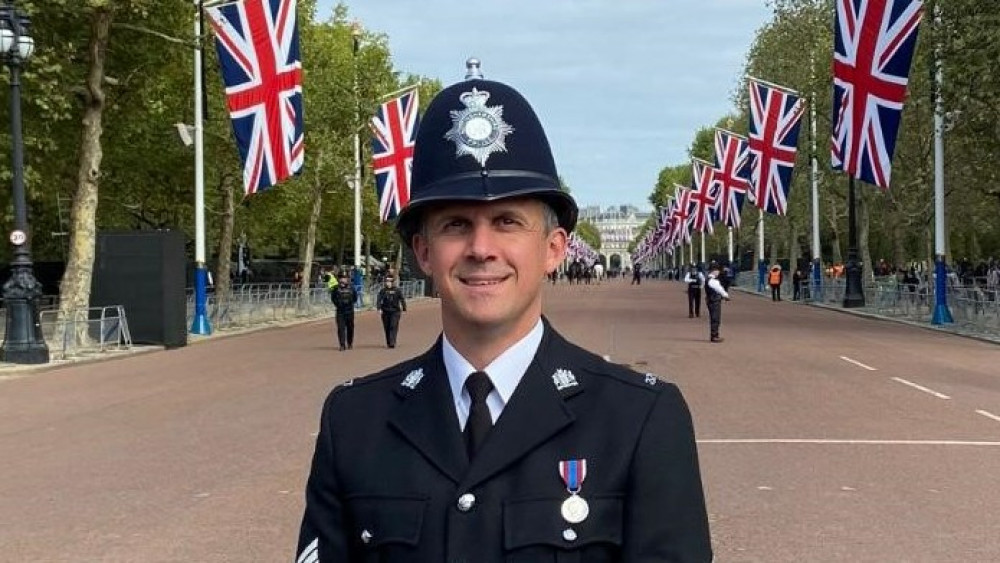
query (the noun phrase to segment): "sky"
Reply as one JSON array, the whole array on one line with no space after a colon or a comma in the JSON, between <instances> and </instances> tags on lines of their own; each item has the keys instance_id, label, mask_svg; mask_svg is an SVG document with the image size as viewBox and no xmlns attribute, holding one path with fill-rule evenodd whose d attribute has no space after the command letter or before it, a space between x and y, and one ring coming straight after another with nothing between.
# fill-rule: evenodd
<instances>
[{"instance_id":1,"label":"sky","mask_svg":"<svg viewBox=\"0 0 1000 563\"><path fill-rule=\"evenodd\" d=\"M629 204L651 210L648 199L662 168L684 163L695 132L733 111L732 96L756 30L769 20L771 13L764 0L343 0L351 15L367 29L387 35L396 70L439 79L445 87L464 78L466 58L480 58L485 78L506 83L524 95L541 119L554 154L557 169L580 206ZM318 18L326 20L337 0L319 0Z\"/></svg>"}]
</instances>

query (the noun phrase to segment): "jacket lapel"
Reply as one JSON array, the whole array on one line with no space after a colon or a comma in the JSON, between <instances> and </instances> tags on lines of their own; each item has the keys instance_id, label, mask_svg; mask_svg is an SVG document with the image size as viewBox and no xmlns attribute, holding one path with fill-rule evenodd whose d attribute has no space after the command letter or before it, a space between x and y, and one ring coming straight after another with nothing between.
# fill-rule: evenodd
<instances>
[{"instance_id":1,"label":"jacket lapel","mask_svg":"<svg viewBox=\"0 0 1000 563\"><path fill-rule=\"evenodd\" d=\"M576 419L564 399L583 390L578 381L562 390L558 390L552 378L556 368L552 367L547 360L567 357L561 345L563 339L545 322L545 335L534 358L496 424L471 465L467 474L461 482L462 488L471 488L501 471L571 424Z\"/></svg>"},{"instance_id":2,"label":"jacket lapel","mask_svg":"<svg viewBox=\"0 0 1000 563\"><path fill-rule=\"evenodd\" d=\"M402 401L390 416L389 423L430 462L455 482L459 482L468 469L468 461L441 351L441 338L423 358L418 366L425 371L421 382L412 389L401 386L397 392L401 395Z\"/></svg>"}]
</instances>

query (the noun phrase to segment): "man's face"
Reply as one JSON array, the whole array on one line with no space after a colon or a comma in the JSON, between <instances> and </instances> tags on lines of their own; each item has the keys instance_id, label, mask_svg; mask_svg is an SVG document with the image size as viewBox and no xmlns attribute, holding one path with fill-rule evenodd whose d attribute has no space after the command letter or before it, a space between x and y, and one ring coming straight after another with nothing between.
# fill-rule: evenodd
<instances>
[{"instance_id":1,"label":"man's face","mask_svg":"<svg viewBox=\"0 0 1000 563\"><path fill-rule=\"evenodd\" d=\"M546 275L557 267L565 257L567 232L559 226L546 234L543 203L530 199L511 199L492 202L454 203L440 206L425 212L423 219L424 230L413 238L413 249L424 273L432 277L442 299L442 313L445 327L456 330L473 329L528 330L541 313L541 289Z\"/></svg>"}]
</instances>

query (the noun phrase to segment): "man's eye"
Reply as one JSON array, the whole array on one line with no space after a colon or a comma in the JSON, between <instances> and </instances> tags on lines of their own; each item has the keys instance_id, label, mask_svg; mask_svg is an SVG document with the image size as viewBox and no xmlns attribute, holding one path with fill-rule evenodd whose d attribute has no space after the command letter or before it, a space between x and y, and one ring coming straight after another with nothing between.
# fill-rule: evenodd
<instances>
[{"instance_id":1,"label":"man's eye","mask_svg":"<svg viewBox=\"0 0 1000 563\"><path fill-rule=\"evenodd\" d=\"M461 220L455 219L457 220L446 221L441 227L441 231L446 232L453 232L461 229L465 226L466 222Z\"/></svg>"}]
</instances>

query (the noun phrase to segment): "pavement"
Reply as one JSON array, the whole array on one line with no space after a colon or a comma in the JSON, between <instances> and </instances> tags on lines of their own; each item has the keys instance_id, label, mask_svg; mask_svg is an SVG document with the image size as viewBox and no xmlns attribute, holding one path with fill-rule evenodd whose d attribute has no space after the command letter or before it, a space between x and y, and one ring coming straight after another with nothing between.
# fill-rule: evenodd
<instances>
[{"instance_id":1,"label":"pavement","mask_svg":"<svg viewBox=\"0 0 1000 563\"><path fill-rule=\"evenodd\" d=\"M619 279L599 285L547 287L545 311L555 327L572 340L613 360L679 383L695 419L717 562L979 562L1000 561L1000 378L998 345L921 328L739 293L723 307L722 344L708 343L707 312L688 320L684 285L650 280L637 287ZM377 314L359 313L354 351L338 352L330 318L196 339L188 346L172 350L148 349L95 361L0 371L0 561L85 562L292 561L305 485L322 400L337 383L375 371L427 349L441 330L437 300L413 304L402 320L398 348L385 349Z\"/></svg>"}]
</instances>

